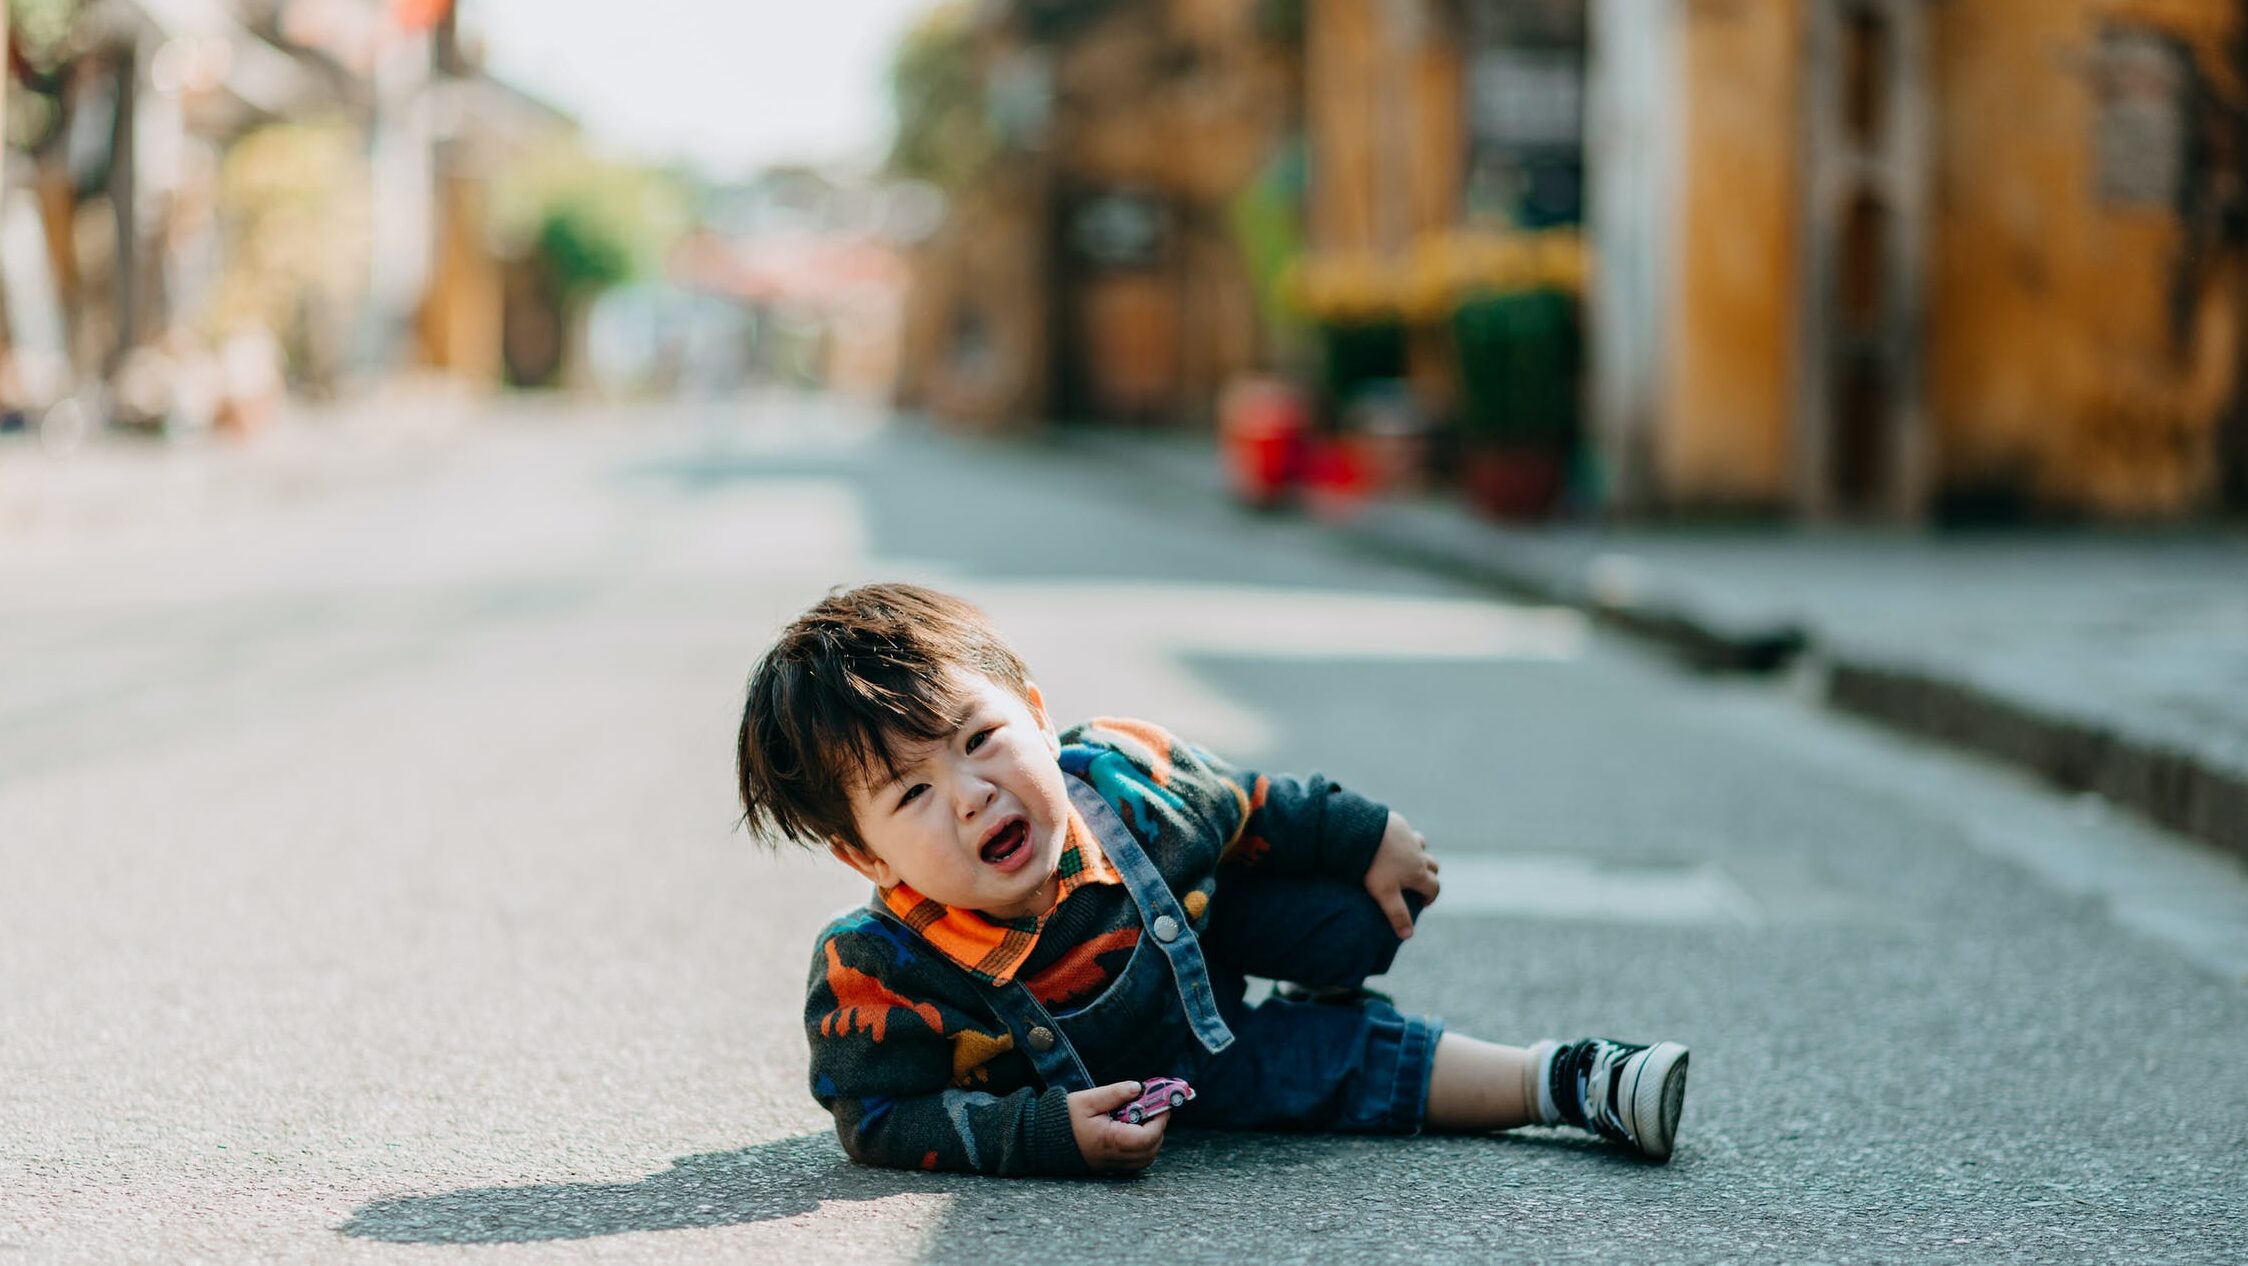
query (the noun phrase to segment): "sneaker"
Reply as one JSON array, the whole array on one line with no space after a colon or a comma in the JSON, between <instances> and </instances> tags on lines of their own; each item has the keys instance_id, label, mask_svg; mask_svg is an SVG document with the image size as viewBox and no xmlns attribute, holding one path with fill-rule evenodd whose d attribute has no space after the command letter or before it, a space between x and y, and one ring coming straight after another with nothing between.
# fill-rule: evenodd
<instances>
[{"instance_id":1,"label":"sneaker","mask_svg":"<svg viewBox=\"0 0 2248 1266\"><path fill-rule=\"evenodd\" d=\"M1649 1160L1660 1162L1670 1158L1683 1100L1689 1056L1687 1048L1673 1041L1642 1045L1592 1038L1560 1046L1552 1058L1550 1091L1555 1106L1568 1123L1631 1147Z\"/></svg>"}]
</instances>

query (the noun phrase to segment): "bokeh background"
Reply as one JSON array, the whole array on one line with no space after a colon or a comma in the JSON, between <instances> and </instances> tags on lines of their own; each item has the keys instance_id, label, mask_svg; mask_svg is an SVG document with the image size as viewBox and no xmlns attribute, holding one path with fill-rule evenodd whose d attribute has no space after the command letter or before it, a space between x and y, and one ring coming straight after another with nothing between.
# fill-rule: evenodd
<instances>
[{"instance_id":1,"label":"bokeh background","mask_svg":"<svg viewBox=\"0 0 2248 1266\"><path fill-rule=\"evenodd\" d=\"M2246 1262L2248 956L2248 0L7 0L0 194L0 1263L391 1263L466 1242L516 1261L1163 1262ZM1327 773L1408 815L1443 857L1443 892L1384 991L1478 1036L1677 1038L1695 1050L1686 1143L1660 1172L1551 1131L1480 1139L1178 1134L1146 1179L1094 1188L855 1168L807 1087L803 984L817 930L867 891L856 873L746 836L733 772L744 677L778 628L837 584L917 579L977 602L1023 650L1058 718L1144 716L1253 770Z\"/></svg>"},{"instance_id":2,"label":"bokeh background","mask_svg":"<svg viewBox=\"0 0 2248 1266\"><path fill-rule=\"evenodd\" d=\"M1088 422L1219 432L1250 496L1307 486L1333 501L1435 488L1495 515L1938 523L2206 520L2246 506L2243 11L2235 0L869 0L799 8L667 0L9 0L5 162L0 169L0 427L64 452L92 440L253 440L296 402L338 401L408 377L474 393L551 390L612 399L788 385L900 405L958 429L1024 431Z\"/></svg>"}]
</instances>

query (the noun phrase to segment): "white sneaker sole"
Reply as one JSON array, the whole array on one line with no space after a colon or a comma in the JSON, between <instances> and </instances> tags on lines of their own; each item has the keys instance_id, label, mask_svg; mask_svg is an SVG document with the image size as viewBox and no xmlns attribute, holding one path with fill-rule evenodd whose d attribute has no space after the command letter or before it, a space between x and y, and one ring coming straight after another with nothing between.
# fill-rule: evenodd
<instances>
[{"instance_id":1,"label":"white sneaker sole","mask_svg":"<svg viewBox=\"0 0 2248 1266\"><path fill-rule=\"evenodd\" d=\"M1689 1053L1687 1048L1676 1042L1656 1042L1638 1060L1630 1082L1621 1097L1627 1116L1626 1123L1639 1150L1648 1160L1666 1162L1672 1153L1685 1090Z\"/></svg>"}]
</instances>

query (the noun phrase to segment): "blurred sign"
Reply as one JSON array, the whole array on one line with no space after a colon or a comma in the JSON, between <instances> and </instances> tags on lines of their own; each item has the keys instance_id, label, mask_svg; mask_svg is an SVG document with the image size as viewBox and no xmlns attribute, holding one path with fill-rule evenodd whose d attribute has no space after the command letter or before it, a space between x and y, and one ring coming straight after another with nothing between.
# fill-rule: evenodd
<instances>
[{"instance_id":1,"label":"blurred sign","mask_svg":"<svg viewBox=\"0 0 2248 1266\"><path fill-rule=\"evenodd\" d=\"M2096 147L2099 197L2114 206L2175 207L2182 196L2186 168L2187 102L2193 72L2184 49L2173 40L2149 31L2109 26L2102 33L2093 70L2098 107Z\"/></svg>"}]
</instances>

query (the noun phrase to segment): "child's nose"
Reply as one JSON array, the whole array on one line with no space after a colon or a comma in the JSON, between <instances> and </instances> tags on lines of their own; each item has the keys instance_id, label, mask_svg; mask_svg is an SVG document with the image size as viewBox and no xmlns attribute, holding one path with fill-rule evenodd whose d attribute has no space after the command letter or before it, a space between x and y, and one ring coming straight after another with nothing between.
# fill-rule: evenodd
<instances>
[{"instance_id":1,"label":"child's nose","mask_svg":"<svg viewBox=\"0 0 2248 1266\"><path fill-rule=\"evenodd\" d=\"M955 794L960 815L964 818L972 818L994 799L996 791L994 785L973 775L963 775L955 782Z\"/></svg>"}]
</instances>

